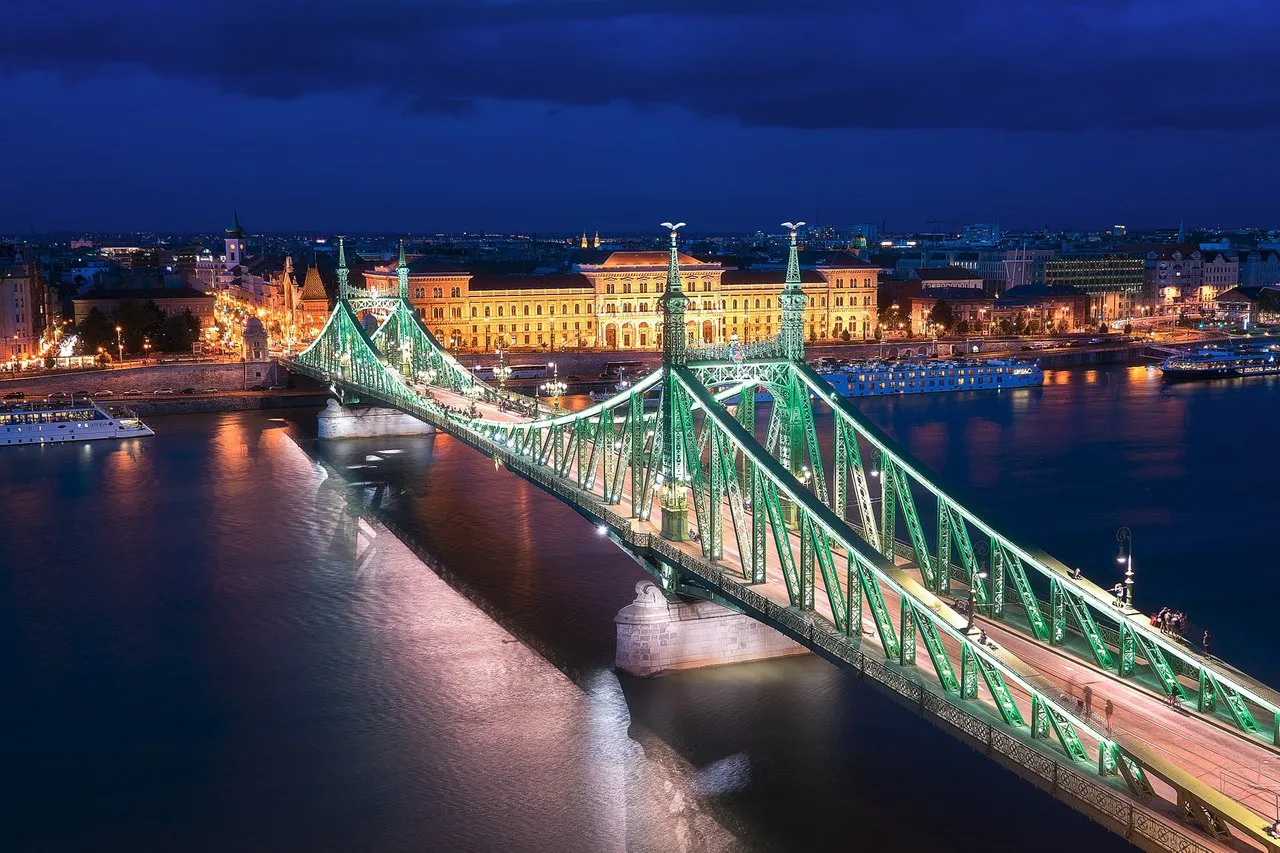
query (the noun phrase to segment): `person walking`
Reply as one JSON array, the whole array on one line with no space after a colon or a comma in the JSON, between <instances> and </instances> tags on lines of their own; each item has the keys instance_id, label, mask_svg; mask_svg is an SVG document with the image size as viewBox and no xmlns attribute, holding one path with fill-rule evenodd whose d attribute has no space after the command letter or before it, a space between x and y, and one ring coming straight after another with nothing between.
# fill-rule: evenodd
<instances>
[{"instance_id":1,"label":"person walking","mask_svg":"<svg viewBox=\"0 0 1280 853\"><path fill-rule=\"evenodd\" d=\"M1092 704L1093 692L1091 686L1083 686L1084 719L1090 720L1092 715Z\"/></svg>"},{"instance_id":2,"label":"person walking","mask_svg":"<svg viewBox=\"0 0 1280 853\"><path fill-rule=\"evenodd\" d=\"M1204 632L1202 642L1203 650L1206 655L1212 655L1212 639L1211 632L1207 628Z\"/></svg>"},{"instance_id":3,"label":"person walking","mask_svg":"<svg viewBox=\"0 0 1280 853\"><path fill-rule=\"evenodd\" d=\"M1105 703L1104 711L1106 722L1106 731L1109 736L1112 732L1112 724L1111 720L1114 712L1114 707L1112 702L1109 698Z\"/></svg>"}]
</instances>

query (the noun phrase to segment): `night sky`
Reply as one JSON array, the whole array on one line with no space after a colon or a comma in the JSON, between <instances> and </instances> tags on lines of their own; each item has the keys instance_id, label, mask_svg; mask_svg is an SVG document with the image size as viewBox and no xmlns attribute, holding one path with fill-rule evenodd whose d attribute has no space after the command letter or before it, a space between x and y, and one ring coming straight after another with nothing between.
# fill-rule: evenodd
<instances>
[{"instance_id":1,"label":"night sky","mask_svg":"<svg viewBox=\"0 0 1280 853\"><path fill-rule=\"evenodd\" d=\"M1267 0L883 0L871 3L854 0L459 0L455 2L376 0L29 0L5 6L5 47L0 52L0 157L6 166L0 230L198 230L224 228L234 205L250 231L635 230L673 217L691 222L693 231L773 229L787 217L834 225L886 221L893 230L996 220L1007 227L1273 223L1280 180L1280 7Z\"/></svg>"}]
</instances>

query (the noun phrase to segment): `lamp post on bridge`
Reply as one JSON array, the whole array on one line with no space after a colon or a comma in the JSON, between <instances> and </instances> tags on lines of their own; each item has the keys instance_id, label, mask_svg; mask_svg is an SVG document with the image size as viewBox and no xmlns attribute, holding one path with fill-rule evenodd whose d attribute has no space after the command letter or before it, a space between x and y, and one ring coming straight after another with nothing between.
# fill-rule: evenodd
<instances>
[{"instance_id":1,"label":"lamp post on bridge","mask_svg":"<svg viewBox=\"0 0 1280 853\"><path fill-rule=\"evenodd\" d=\"M1117 531L1116 536L1119 547L1117 558L1117 562L1125 566L1124 595L1124 602L1126 607L1132 608L1132 595L1134 580L1132 560L1132 533L1130 528L1124 526Z\"/></svg>"},{"instance_id":2,"label":"lamp post on bridge","mask_svg":"<svg viewBox=\"0 0 1280 853\"><path fill-rule=\"evenodd\" d=\"M552 398L553 409L559 412L560 406L560 397L567 391L567 384L558 379L558 366L553 362L549 362L548 365L552 372L552 378L541 386L541 390L548 396Z\"/></svg>"},{"instance_id":3,"label":"lamp post on bridge","mask_svg":"<svg viewBox=\"0 0 1280 853\"><path fill-rule=\"evenodd\" d=\"M506 380L510 377L512 370L505 362L505 352L500 346L495 350L498 357L498 363L493 369L493 376L498 381L500 393L504 398L506 397L505 384Z\"/></svg>"}]
</instances>

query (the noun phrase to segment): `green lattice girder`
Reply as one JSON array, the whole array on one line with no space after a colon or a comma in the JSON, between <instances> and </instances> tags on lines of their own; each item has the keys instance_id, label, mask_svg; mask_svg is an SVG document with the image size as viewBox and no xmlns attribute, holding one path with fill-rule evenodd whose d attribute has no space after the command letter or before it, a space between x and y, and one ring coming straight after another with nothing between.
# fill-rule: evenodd
<instances>
[{"instance_id":1,"label":"green lattice girder","mask_svg":"<svg viewBox=\"0 0 1280 853\"><path fill-rule=\"evenodd\" d=\"M1058 582L1063 593L1052 605L1045 627L1048 641L1058 645L1065 637L1065 610L1070 609L1084 632L1093 659L1099 663L1124 655L1113 655L1095 624L1099 619L1117 626L1126 620L1139 642L1153 650L1151 655L1141 655L1169 690L1167 658L1177 659L1181 670L1192 673L1209 672L1218 683L1230 687L1240 700L1273 716L1280 713L1280 704L1246 685L1238 678L1153 630L1144 619L1131 619L1106 591L1085 580L1076 580L1067 566L1039 550L1023 546L1004 535L957 498L960 492L952 487L944 491L916 460L900 445L858 412L850 401L840 396L815 370L801 363L793 365L817 400L834 411L837 423L845 423L901 476L906 476L912 484L949 503L966 523L999 545L1008 557L1003 568L1009 570L1018 565L1024 575L1039 577L1044 583ZM1011 575L1025 609L1031 610L1016 576ZM882 552L889 552L891 534L882 532ZM1033 618L1032 636L1041 641L1046 640L1035 630ZM882 509L884 516L892 520L892 510ZM1111 661L1107 666L1118 671L1119 664ZM1242 731L1252 733L1236 720Z\"/></svg>"}]
</instances>

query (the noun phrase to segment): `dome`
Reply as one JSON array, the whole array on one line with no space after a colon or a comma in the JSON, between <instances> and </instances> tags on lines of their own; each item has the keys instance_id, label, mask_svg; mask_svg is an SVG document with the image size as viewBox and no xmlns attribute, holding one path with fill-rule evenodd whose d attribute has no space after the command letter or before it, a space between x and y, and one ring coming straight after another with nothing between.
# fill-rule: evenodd
<instances>
[{"instance_id":1,"label":"dome","mask_svg":"<svg viewBox=\"0 0 1280 853\"><path fill-rule=\"evenodd\" d=\"M244 331L244 336L249 336L256 335L265 336L266 332L265 328L259 318L255 316L250 316L246 323Z\"/></svg>"}]
</instances>

